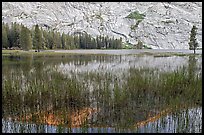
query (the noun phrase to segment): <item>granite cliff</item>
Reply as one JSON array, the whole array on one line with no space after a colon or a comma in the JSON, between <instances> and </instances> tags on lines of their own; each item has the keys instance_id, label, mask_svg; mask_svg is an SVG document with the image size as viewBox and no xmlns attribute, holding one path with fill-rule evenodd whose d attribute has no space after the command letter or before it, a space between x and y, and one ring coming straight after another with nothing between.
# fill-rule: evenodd
<instances>
[{"instance_id":1,"label":"granite cliff","mask_svg":"<svg viewBox=\"0 0 204 135\"><path fill-rule=\"evenodd\" d=\"M73 34L83 32L90 34L94 36L99 35L104 35L113 36L117 38L122 38L124 42L135 44L140 40L149 47L157 49L188 49L188 41L190 32L193 25L198 26L197 35L199 46L202 46L202 2L2 2L2 21L9 23L14 22L21 23L31 28L33 25L38 24L46 29L53 29L62 32Z\"/></svg>"}]
</instances>

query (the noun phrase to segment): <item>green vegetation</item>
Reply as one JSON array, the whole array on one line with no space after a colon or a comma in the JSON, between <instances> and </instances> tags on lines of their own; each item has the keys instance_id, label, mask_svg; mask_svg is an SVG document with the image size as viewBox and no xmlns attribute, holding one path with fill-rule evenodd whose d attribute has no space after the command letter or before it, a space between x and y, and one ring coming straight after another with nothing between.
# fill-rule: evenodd
<instances>
[{"instance_id":1,"label":"green vegetation","mask_svg":"<svg viewBox=\"0 0 204 135\"><path fill-rule=\"evenodd\" d=\"M29 29L23 26L22 25L20 36L20 43L22 47L23 50L27 51L31 49L32 47L32 41Z\"/></svg>"},{"instance_id":2,"label":"green vegetation","mask_svg":"<svg viewBox=\"0 0 204 135\"><path fill-rule=\"evenodd\" d=\"M41 30L40 30L38 25L35 25L34 35L33 42L33 47L35 50L36 48L39 53L41 48L42 50L43 46L42 39L43 41L42 36Z\"/></svg>"},{"instance_id":3,"label":"green vegetation","mask_svg":"<svg viewBox=\"0 0 204 135\"><path fill-rule=\"evenodd\" d=\"M133 45L132 44L125 42L127 43L123 43L122 48L123 49L133 49Z\"/></svg>"},{"instance_id":4,"label":"green vegetation","mask_svg":"<svg viewBox=\"0 0 204 135\"><path fill-rule=\"evenodd\" d=\"M138 41L138 42L136 46L136 49L142 49L143 47L143 42L139 40Z\"/></svg>"},{"instance_id":5,"label":"green vegetation","mask_svg":"<svg viewBox=\"0 0 204 135\"><path fill-rule=\"evenodd\" d=\"M101 15L101 13L97 14L96 13L95 17L100 20L102 21L103 19Z\"/></svg>"},{"instance_id":6,"label":"green vegetation","mask_svg":"<svg viewBox=\"0 0 204 135\"><path fill-rule=\"evenodd\" d=\"M134 29L135 31L138 25L136 23L135 25L131 25L130 28L133 32Z\"/></svg>"},{"instance_id":7,"label":"green vegetation","mask_svg":"<svg viewBox=\"0 0 204 135\"><path fill-rule=\"evenodd\" d=\"M12 23L10 28L7 24L2 23L2 49L16 49L21 50L19 49L27 50L34 49L39 52L41 51L39 50L50 49L121 49L122 47L122 39L116 39L108 37L108 36L104 37L100 35L95 38L91 37L92 36L86 33L80 33L71 35L63 33L58 32L53 30L46 31L48 30L44 30L37 25L36 25L31 29L30 30L26 27L21 24L22 25L20 25L16 23Z\"/></svg>"},{"instance_id":8,"label":"green vegetation","mask_svg":"<svg viewBox=\"0 0 204 135\"><path fill-rule=\"evenodd\" d=\"M135 46L129 43L123 43L122 47L123 46L122 48L125 49L153 49L151 47L147 47L149 46L145 44L140 41L139 41L137 45Z\"/></svg>"},{"instance_id":9,"label":"green vegetation","mask_svg":"<svg viewBox=\"0 0 204 135\"><path fill-rule=\"evenodd\" d=\"M8 42L8 24L6 25L3 26L5 27L2 27L2 48L7 48Z\"/></svg>"},{"instance_id":10,"label":"green vegetation","mask_svg":"<svg viewBox=\"0 0 204 135\"><path fill-rule=\"evenodd\" d=\"M149 47L145 44L143 44L143 48L146 49L151 49L153 48Z\"/></svg>"},{"instance_id":11,"label":"green vegetation","mask_svg":"<svg viewBox=\"0 0 204 135\"><path fill-rule=\"evenodd\" d=\"M197 28L194 24L191 30L190 36L189 47L190 50L194 50L194 55L195 53L195 51L198 46L198 44L196 40L196 32Z\"/></svg>"},{"instance_id":12,"label":"green vegetation","mask_svg":"<svg viewBox=\"0 0 204 135\"><path fill-rule=\"evenodd\" d=\"M131 25L130 28L132 30L136 30L136 28L137 28L139 24L142 20L138 20L135 25Z\"/></svg>"},{"instance_id":13,"label":"green vegetation","mask_svg":"<svg viewBox=\"0 0 204 135\"><path fill-rule=\"evenodd\" d=\"M138 20L143 20L145 16L144 14L141 14L137 11L133 11L135 12L130 13L126 18Z\"/></svg>"},{"instance_id":14,"label":"green vegetation","mask_svg":"<svg viewBox=\"0 0 204 135\"><path fill-rule=\"evenodd\" d=\"M173 112L185 107L193 107L202 106L202 71L198 70L196 59L196 55L192 55L188 57L189 61L183 67L175 69L174 71L163 72L153 68L142 68L130 67L125 71L124 69L120 69L121 76L119 77L111 73L115 71L107 72L94 71L75 72L75 69L82 66L87 65L91 62L95 61L101 64L102 63L110 62L121 59L121 56L113 56L109 55L105 56L95 55L78 55L36 56L28 55L26 56L19 56L13 57L3 56L2 71L2 108L3 112L2 117L24 115L38 111L43 111L47 110L49 106L52 106L51 110L53 111L57 110L65 113L70 110L79 109L83 107L87 107L94 106L100 109L95 119L96 120L90 119L85 127L93 126L106 127L115 127L130 128L136 123L144 120L148 118L150 111L155 110L151 116L169 107ZM76 66L76 67L65 72L71 72L67 75L58 71L56 67L64 64ZM34 123L36 120L32 119Z\"/></svg>"},{"instance_id":15,"label":"green vegetation","mask_svg":"<svg viewBox=\"0 0 204 135\"><path fill-rule=\"evenodd\" d=\"M125 18L134 19L137 21L136 24L130 26L131 31L132 30L136 30L136 29L141 21L144 19L145 15L143 14L141 14L137 11L131 13Z\"/></svg>"}]
</instances>

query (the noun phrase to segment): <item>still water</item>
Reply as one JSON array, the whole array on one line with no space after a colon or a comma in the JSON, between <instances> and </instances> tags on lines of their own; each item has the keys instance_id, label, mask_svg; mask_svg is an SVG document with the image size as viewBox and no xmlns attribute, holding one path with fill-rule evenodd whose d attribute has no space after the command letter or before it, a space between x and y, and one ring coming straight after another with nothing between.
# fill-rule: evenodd
<instances>
[{"instance_id":1,"label":"still water","mask_svg":"<svg viewBox=\"0 0 204 135\"><path fill-rule=\"evenodd\" d=\"M59 52L74 53L93 54L111 54L118 55L131 54L148 53L176 53L185 54L189 54L193 53L193 50L185 49L127 49L107 50L91 49L89 50L54 50L56 51L52 50L50 50L48 51ZM197 55L198 54L202 54L202 50L196 50Z\"/></svg>"},{"instance_id":2,"label":"still water","mask_svg":"<svg viewBox=\"0 0 204 135\"><path fill-rule=\"evenodd\" d=\"M176 128L179 127L178 117L176 116L169 115L154 122L151 122L144 126L139 128L131 129L120 129L108 127L106 128L99 128L95 127L83 129L81 128L61 128L56 126L48 125L41 125L26 123L19 122L15 122L7 120L7 121L3 119L2 122L2 132L7 133L22 133L20 132L27 133L113 133L118 132L133 133L131 132L138 133L171 133L184 132L182 133L188 132L201 133L202 131L201 126L202 128L202 109L200 108L194 108L189 110L187 114L183 111L182 115L186 115L190 116L190 121L188 127L192 127L190 128ZM192 126L192 122L196 122L196 126ZM160 127L159 128L159 124L160 126L162 121L164 124ZM186 119L180 116L180 117L184 120Z\"/></svg>"},{"instance_id":3,"label":"still water","mask_svg":"<svg viewBox=\"0 0 204 135\"><path fill-rule=\"evenodd\" d=\"M193 55L181 56L171 55L166 57L151 55L131 55L121 54L117 52L117 55L99 55L91 54L87 55L83 54L76 54L70 55L62 54L54 56L35 56L31 55L23 56L2 56L2 132L24 132L28 133L32 132L37 133L46 132L97 132L187 132L202 132L202 59L201 55Z\"/></svg>"}]
</instances>

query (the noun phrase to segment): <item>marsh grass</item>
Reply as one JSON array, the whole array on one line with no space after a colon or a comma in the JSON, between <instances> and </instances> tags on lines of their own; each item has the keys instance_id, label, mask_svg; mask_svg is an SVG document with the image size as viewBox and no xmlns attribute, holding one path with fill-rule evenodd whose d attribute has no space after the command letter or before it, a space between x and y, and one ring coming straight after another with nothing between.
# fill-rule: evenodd
<instances>
[{"instance_id":1,"label":"marsh grass","mask_svg":"<svg viewBox=\"0 0 204 135\"><path fill-rule=\"evenodd\" d=\"M140 68L130 67L127 73L122 70L122 77L120 78L108 72L103 73L92 71L82 72L78 73L72 72L71 76L67 76L59 72L54 68L48 69L46 65L51 65L53 67L61 62L75 62L75 65L82 63L86 64L94 58L101 62L114 60L114 57L102 56L94 56L92 55L85 58L78 55L69 57L65 56L59 63L60 55L58 58L54 57L30 57L31 62L25 62L21 56L19 62L11 62L11 65L8 64L11 58L5 57L3 64L2 97L2 102L3 118L11 117L14 118L18 118L22 116L20 121L25 120L28 114L32 114L32 120L28 122L36 123L40 121L41 116L33 115L37 112L53 112L62 119L63 123L57 126L61 127L66 127L71 123L67 118L67 113L71 111L75 112L85 107L96 107L98 111L94 116L94 118L85 120L81 127L82 132L88 132L88 127L111 127L121 129L135 129L134 125L156 115L160 112L168 108L172 111L168 113L179 112L180 108L197 107L202 106L202 73L197 73L196 62L195 58L189 56L189 64L180 68L179 68L172 72L161 72L157 69L151 68ZM187 132L187 126L182 117L178 115L180 124L174 132ZM158 128L165 125L164 120L160 123L154 127ZM14 68L10 68L12 64ZM61 132L60 127L58 132ZM24 62L20 63L22 59ZM188 117L186 114L187 120L188 122Z\"/></svg>"}]
</instances>

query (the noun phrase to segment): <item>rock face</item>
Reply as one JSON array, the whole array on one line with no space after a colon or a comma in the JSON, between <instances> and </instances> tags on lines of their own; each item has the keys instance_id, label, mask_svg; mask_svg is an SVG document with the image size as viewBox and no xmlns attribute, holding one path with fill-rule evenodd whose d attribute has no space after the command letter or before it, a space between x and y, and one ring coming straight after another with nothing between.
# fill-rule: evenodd
<instances>
[{"instance_id":1,"label":"rock face","mask_svg":"<svg viewBox=\"0 0 204 135\"><path fill-rule=\"evenodd\" d=\"M188 44L190 32L193 25L198 26L197 35L199 46L202 46L202 2L47 2L2 2L2 21L9 23L14 22L21 23L31 28L34 24L40 24L43 28L52 29L62 32L73 34L77 32L85 32L94 36L99 35L104 35L113 36L116 38L122 38L124 42L128 42L132 44L137 44L138 40L142 41L146 45L155 49L188 49ZM136 19L131 19L126 16L134 12L136 11L140 14L144 15L144 19L140 21Z\"/></svg>"}]
</instances>

